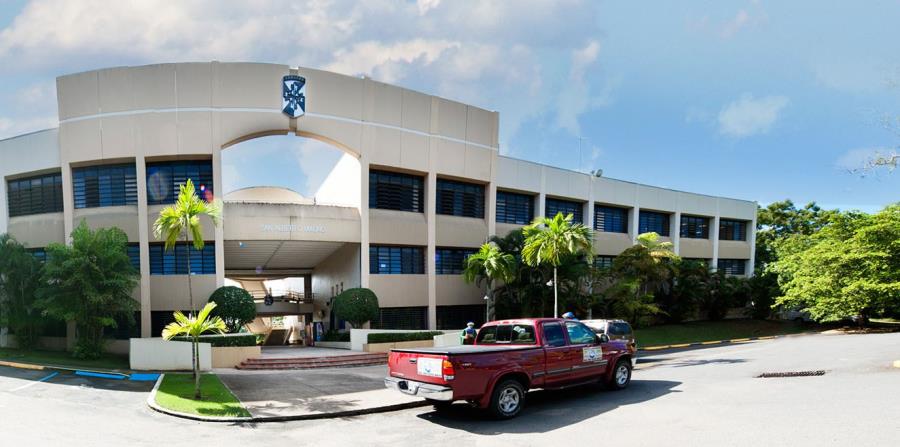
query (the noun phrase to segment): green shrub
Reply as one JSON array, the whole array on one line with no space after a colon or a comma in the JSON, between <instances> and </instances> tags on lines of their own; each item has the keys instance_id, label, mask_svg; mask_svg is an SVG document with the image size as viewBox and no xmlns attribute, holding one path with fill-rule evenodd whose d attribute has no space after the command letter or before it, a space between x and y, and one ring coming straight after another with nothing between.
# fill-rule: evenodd
<instances>
[{"instance_id":1,"label":"green shrub","mask_svg":"<svg viewBox=\"0 0 900 447\"><path fill-rule=\"evenodd\" d=\"M230 286L224 286L215 290L210 297L208 301L217 303L216 308L211 312L212 316L219 316L224 320L228 328L230 333L237 333L244 325L253 321L256 316L256 309L254 301L250 293L245 290L238 287Z\"/></svg>"},{"instance_id":2,"label":"green shrub","mask_svg":"<svg viewBox=\"0 0 900 447\"><path fill-rule=\"evenodd\" d=\"M411 341L430 340L435 336L444 334L444 332L436 331L424 331L420 332L392 333L372 333L368 334L367 342L370 344L381 343L391 343Z\"/></svg>"},{"instance_id":3,"label":"green shrub","mask_svg":"<svg viewBox=\"0 0 900 447\"><path fill-rule=\"evenodd\" d=\"M199 338L199 342L204 343L210 343L212 347L238 347L257 346L257 335L250 333L241 333L239 334L219 334L201 335ZM173 341L185 341L190 342L192 338L185 336L178 336L171 339Z\"/></svg>"},{"instance_id":4,"label":"green shrub","mask_svg":"<svg viewBox=\"0 0 900 447\"><path fill-rule=\"evenodd\" d=\"M332 330L329 331L323 336L322 341L331 342L350 342L350 332L340 332Z\"/></svg>"},{"instance_id":5,"label":"green shrub","mask_svg":"<svg viewBox=\"0 0 900 447\"><path fill-rule=\"evenodd\" d=\"M361 328L366 322L377 319L380 311L377 297L374 292L366 288L353 288L344 291L335 298L332 311L339 318L351 323L354 328Z\"/></svg>"}]
</instances>

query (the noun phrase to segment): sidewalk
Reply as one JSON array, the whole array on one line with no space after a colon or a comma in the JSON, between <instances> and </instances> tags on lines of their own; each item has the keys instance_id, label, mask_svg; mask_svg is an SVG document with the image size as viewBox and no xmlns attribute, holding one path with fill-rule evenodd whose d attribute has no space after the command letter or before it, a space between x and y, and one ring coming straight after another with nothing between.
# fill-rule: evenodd
<instances>
[{"instance_id":1,"label":"sidewalk","mask_svg":"<svg viewBox=\"0 0 900 447\"><path fill-rule=\"evenodd\" d=\"M214 371L257 421L297 420L348 416L428 405L423 399L410 397L385 388L382 380L387 373L386 366L371 366L367 367L317 369L311 370L257 371L244 371L229 369L218 369Z\"/></svg>"}]
</instances>

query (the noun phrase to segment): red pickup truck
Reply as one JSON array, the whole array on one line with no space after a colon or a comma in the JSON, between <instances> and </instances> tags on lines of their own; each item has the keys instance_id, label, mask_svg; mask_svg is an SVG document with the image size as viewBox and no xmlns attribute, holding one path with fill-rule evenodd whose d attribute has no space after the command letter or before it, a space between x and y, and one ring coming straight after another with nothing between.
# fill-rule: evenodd
<instances>
[{"instance_id":1,"label":"red pickup truck","mask_svg":"<svg viewBox=\"0 0 900 447\"><path fill-rule=\"evenodd\" d=\"M610 341L605 334L597 335L581 322L552 318L538 318L495 321L484 324L479 331L474 345L413 349L395 349L390 352L388 363L389 376L384 379L386 387L431 401L439 408L458 400L465 400L487 409L498 418L512 418L521 411L526 391L534 388L555 389L600 381L615 390L626 388L630 382L635 357L633 348L621 341Z\"/></svg>"}]
</instances>

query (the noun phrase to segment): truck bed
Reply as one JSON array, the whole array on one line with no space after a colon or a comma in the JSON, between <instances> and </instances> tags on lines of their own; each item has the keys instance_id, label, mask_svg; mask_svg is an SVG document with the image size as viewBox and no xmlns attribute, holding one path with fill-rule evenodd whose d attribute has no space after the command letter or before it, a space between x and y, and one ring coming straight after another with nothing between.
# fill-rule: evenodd
<instances>
[{"instance_id":1,"label":"truck bed","mask_svg":"<svg viewBox=\"0 0 900 447\"><path fill-rule=\"evenodd\" d=\"M392 349L393 352L397 352L418 354L445 355L451 356L456 355L483 354L490 353L516 351L540 349L540 346L534 345L459 345L457 346L438 347L426 348Z\"/></svg>"}]
</instances>

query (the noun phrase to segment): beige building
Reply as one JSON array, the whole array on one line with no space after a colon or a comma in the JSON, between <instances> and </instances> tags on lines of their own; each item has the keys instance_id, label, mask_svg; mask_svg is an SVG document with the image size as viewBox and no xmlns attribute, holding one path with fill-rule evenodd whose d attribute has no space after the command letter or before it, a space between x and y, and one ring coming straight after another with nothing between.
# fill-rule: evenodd
<instances>
[{"instance_id":1,"label":"beige building","mask_svg":"<svg viewBox=\"0 0 900 447\"><path fill-rule=\"evenodd\" d=\"M483 294L459 276L460 261L492 235L504 235L536 217L569 211L595 231L596 252L604 263L632 244L637 233L655 230L673 242L681 257L704 259L734 275L752 273L756 203L671 190L575 172L502 156L498 152L499 113L367 79L275 64L211 62L119 67L61 76L57 80L59 127L0 141L0 233L7 231L37 252L51 242L62 242L82 219L93 227L117 226L126 232L132 244L128 249L142 276L134 297L140 301L140 336L154 336L173 310L187 310L187 267L176 252L165 252L151 230L158 210L173 200L178 184L191 177L208 199L222 191L222 152L241 142L262 136L290 134L322 141L345 153L313 198L274 188L251 188L224 195L224 223L216 229L206 221L207 249L191 255L194 294L202 301L228 278L251 285L266 279L302 277L303 290L290 291L293 299L272 303L281 312L304 315L307 319L329 322L331 298L345 288L361 286L375 290L383 310L377 327L454 328L483 314Z\"/></svg>"}]
</instances>

